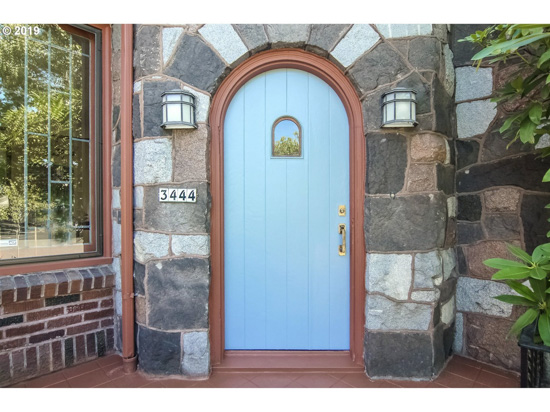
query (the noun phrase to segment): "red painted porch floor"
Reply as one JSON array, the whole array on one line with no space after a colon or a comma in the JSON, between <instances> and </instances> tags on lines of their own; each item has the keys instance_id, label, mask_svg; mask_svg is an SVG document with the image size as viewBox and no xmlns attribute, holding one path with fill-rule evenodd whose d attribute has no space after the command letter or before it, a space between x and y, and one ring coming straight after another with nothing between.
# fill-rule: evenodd
<instances>
[{"instance_id":1,"label":"red painted porch floor","mask_svg":"<svg viewBox=\"0 0 550 412\"><path fill-rule=\"evenodd\" d=\"M511 388L520 386L519 378L517 374L463 357L454 356L437 379L431 382L384 380L369 380L361 370L333 372L329 370L323 371L229 371L216 368L208 380L185 380L172 377L168 378L151 377L140 372L125 375L122 369L122 358L118 355L108 355L108 356L14 385L13 388L93 388L257 388L406 388Z\"/></svg>"}]
</instances>

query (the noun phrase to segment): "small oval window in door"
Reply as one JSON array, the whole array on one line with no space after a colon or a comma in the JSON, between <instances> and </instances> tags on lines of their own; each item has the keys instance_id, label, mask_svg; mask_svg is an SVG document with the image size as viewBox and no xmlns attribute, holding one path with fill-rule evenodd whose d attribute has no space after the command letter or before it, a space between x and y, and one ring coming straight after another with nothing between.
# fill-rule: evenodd
<instances>
[{"instance_id":1,"label":"small oval window in door","mask_svg":"<svg viewBox=\"0 0 550 412\"><path fill-rule=\"evenodd\" d=\"M279 118L275 121L272 130L272 157L301 157L302 153L302 143L301 126L297 120L288 116Z\"/></svg>"}]
</instances>

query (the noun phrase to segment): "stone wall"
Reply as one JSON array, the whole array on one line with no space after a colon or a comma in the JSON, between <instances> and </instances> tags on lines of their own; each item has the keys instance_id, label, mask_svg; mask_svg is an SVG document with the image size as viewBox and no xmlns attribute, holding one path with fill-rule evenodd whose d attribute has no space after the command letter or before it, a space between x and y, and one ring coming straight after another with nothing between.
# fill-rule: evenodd
<instances>
[{"instance_id":1,"label":"stone wall","mask_svg":"<svg viewBox=\"0 0 550 412\"><path fill-rule=\"evenodd\" d=\"M42 375L105 355L114 345L113 297L114 275L109 265L97 267L0 277L0 387L13 384L32 377Z\"/></svg>"},{"instance_id":2,"label":"stone wall","mask_svg":"<svg viewBox=\"0 0 550 412\"><path fill-rule=\"evenodd\" d=\"M272 48L296 47L324 56L339 66L355 86L364 110L368 165L365 203L367 258L367 329L365 347L367 373L372 376L430 378L440 370L450 349L454 318L455 259L454 254L454 161L452 138L455 134L453 108L454 74L445 25L208 25L136 26L134 45L134 107L133 111L135 202L135 276L139 362L144 371L160 374L208 375L210 369L208 331L209 251L209 144L208 109L217 88L230 71L251 55ZM381 94L396 86L413 87L418 91L419 126L414 129L381 130ZM182 88L196 94L198 101L198 129L169 132L161 128L161 93L175 88ZM198 187L198 204L158 203L158 188L172 185Z\"/></svg>"},{"instance_id":3,"label":"stone wall","mask_svg":"<svg viewBox=\"0 0 550 412\"><path fill-rule=\"evenodd\" d=\"M470 60L476 51L470 43L459 43L459 39L485 27L477 25L453 25L452 47L456 69L456 109L458 138L456 142L456 185L458 206L457 217L457 250L460 275L457 286L457 333L453 351L502 367L519 370L520 360L520 350L514 337L506 338L509 328L521 313L520 309L493 299L497 295L511 292L503 282L496 282L489 280L495 271L482 264L485 259L499 257L512 258L506 248L506 242L524 248L530 253L539 244L547 242L546 234L550 228L544 206L550 202L549 186L542 183L542 177L550 165L550 161L538 159L534 147L516 142L507 149L508 140L504 140L498 130L503 123L506 114L518 107L514 104L507 104L497 108L490 100L495 90L501 86L514 70L511 64L483 65L477 71Z\"/></svg>"}]
</instances>

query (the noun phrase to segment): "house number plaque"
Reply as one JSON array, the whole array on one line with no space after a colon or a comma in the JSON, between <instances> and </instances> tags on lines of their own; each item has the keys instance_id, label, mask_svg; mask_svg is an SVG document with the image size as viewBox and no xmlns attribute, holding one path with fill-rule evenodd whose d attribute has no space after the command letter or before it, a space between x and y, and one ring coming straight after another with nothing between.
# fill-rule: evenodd
<instances>
[{"instance_id":1,"label":"house number plaque","mask_svg":"<svg viewBox=\"0 0 550 412\"><path fill-rule=\"evenodd\" d=\"M187 202L196 203L196 189L191 189L169 188L159 188L159 202Z\"/></svg>"}]
</instances>

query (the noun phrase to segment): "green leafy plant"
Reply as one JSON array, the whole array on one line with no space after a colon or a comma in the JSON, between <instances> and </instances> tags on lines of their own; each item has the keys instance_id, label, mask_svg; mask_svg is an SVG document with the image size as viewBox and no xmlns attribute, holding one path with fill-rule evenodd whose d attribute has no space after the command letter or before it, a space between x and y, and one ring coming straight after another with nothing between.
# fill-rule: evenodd
<instances>
[{"instance_id":1,"label":"green leafy plant","mask_svg":"<svg viewBox=\"0 0 550 412\"><path fill-rule=\"evenodd\" d=\"M538 333L535 337L535 341L541 341L546 345L550 347L550 242L536 247L531 256L521 249L512 245L507 245L509 251L521 261L496 258L485 260L484 264L489 267L499 269L492 277L493 280L504 280L509 287L519 295L499 295L494 298L510 304L527 307L526 312L517 319L509 333L518 336L525 327L537 321Z\"/></svg>"},{"instance_id":2,"label":"green leafy plant","mask_svg":"<svg viewBox=\"0 0 550 412\"><path fill-rule=\"evenodd\" d=\"M300 145L298 139L298 132L294 132L295 137L294 138L283 136L274 144L274 155L279 156L298 156L300 153Z\"/></svg>"},{"instance_id":3,"label":"green leafy plant","mask_svg":"<svg viewBox=\"0 0 550 412\"><path fill-rule=\"evenodd\" d=\"M480 45L483 49L472 57L478 68L485 59L490 63L506 62L510 67L516 68L512 72L508 81L496 92L496 96L492 99L498 106L513 102L517 109L508 114L505 121L498 131L512 139L509 145L519 139L522 143L537 144L542 136L550 133L550 24L500 24L491 26L482 31L478 31L461 40ZM550 156L550 146L541 151L543 157ZM543 181L550 181L550 169L544 177Z\"/></svg>"}]
</instances>

